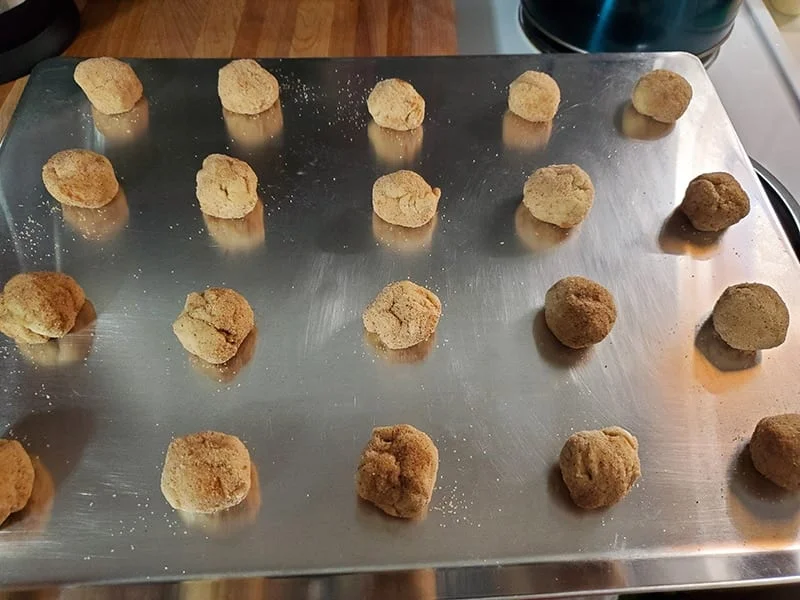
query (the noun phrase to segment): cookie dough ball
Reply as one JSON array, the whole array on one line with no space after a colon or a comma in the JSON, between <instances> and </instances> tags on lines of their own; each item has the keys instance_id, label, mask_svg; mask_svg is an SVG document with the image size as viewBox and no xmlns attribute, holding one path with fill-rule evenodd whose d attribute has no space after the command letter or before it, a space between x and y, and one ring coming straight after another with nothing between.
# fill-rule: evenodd
<instances>
[{"instance_id":1,"label":"cookie dough ball","mask_svg":"<svg viewBox=\"0 0 800 600\"><path fill-rule=\"evenodd\" d=\"M103 113L109 115L124 113L130 111L142 96L143 90L141 82L131 67L126 63L111 57L89 58L77 64L74 73L74 80L84 92L94 108Z\"/></svg>"},{"instance_id":2,"label":"cookie dough ball","mask_svg":"<svg viewBox=\"0 0 800 600\"><path fill-rule=\"evenodd\" d=\"M563 344L574 349L584 348L602 341L610 332L616 320L617 313L614 300L610 292L600 284L580 276L562 278L548 290L545 297L545 320L548 327L557 339Z\"/></svg>"},{"instance_id":3,"label":"cookie dough ball","mask_svg":"<svg viewBox=\"0 0 800 600\"><path fill-rule=\"evenodd\" d=\"M688 81L678 74L668 70L658 69L645 74L637 81L632 94L632 102L635 109L642 114L664 123L674 123L682 116L688 107L692 97L692 88Z\"/></svg>"},{"instance_id":4,"label":"cookie dough ball","mask_svg":"<svg viewBox=\"0 0 800 600\"><path fill-rule=\"evenodd\" d=\"M257 62L251 59L239 59L229 63L219 70L218 83L218 93L222 104L225 109L238 114L253 115L261 113L272 107L279 98L279 85L277 79Z\"/></svg>"},{"instance_id":5,"label":"cookie dough ball","mask_svg":"<svg viewBox=\"0 0 800 600\"><path fill-rule=\"evenodd\" d=\"M356 478L357 493L359 497L375 505L389 515L404 518L414 518L422 515L430 502L438 471L438 450L428 435L410 425L401 424L374 428L370 439L361 456Z\"/></svg>"},{"instance_id":6,"label":"cookie dough ball","mask_svg":"<svg viewBox=\"0 0 800 600\"><path fill-rule=\"evenodd\" d=\"M75 324L68 334L61 338L49 340L45 343L31 343L17 342L17 346L20 353L25 359L38 366L48 368L59 367L77 363L85 359L91 350L94 338L94 328L97 315L94 307L91 301L87 299L84 303L76 318Z\"/></svg>"},{"instance_id":7,"label":"cookie dough ball","mask_svg":"<svg viewBox=\"0 0 800 600\"><path fill-rule=\"evenodd\" d=\"M755 467L762 475L777 485L791 491L800 490L800 414L782 414L761 419L757 425L750 441L749 448L752 460Z\"/></svg>"},{"instance_id":8,"label":"cookie dough ball","mask_svg":"<svg viewBox=\"0 0 800 600\"><path fill-rule=\"evenodd\" d=\"M744 283L728 287L715 304L712 315L712 319L715 330L728 345L736 349L751 351L776 347L785 341L789 323L789 312L783 300L773 288L767 285L756 283Z\"/></svg>"},{"instance_id":9,"label":"cookie dough ball","mask_svg":"<svg viewBox=\"0 0 800 600\"><path fill-rule=\"evenodd\" d=\"M205 431L174 439L168 448L161 478L161 490L168 503L175 509L195 513L216 513L240 504L246 497L251 487L251 460L247 448L237 437L219 432Z\"/></svg>"},{"instance_id":10,"label":"cookie dough ball","mask_svg":"<svg viewBox=\"0 0 800 600\"><path fill-rule=\"evenodd\" d=\"M7 519L10 514L20 511L24 508L32 494L34 479L34 469L30 457L20 443L14 440L0 439L0 525Z\"/></svg>"},{"instance_id":11,"label":"cookie dough ball","mask_svg":"<svg viewBox=\"0 0 800 600\"><path fill-rule=\"evenodd\" d=\"M258 202L257 187L257 177L254 171L246 162L221 154L211 154L204 159L201 170L196 175L196 194L202 212L213 217L232 219L242 218L252 211Z\"/></svg>"},{"instance_id":12,"label":"cookie dough ball","mask_svg":"<svg viewBox=\"0 0 800 600\"><path fill-rule=\"evenodd\" d=\"M551 121L555 116L561 99L559 86L555 80L548 74L536 71L525 71L510 84L508 99L509 110L523 119L533 122L542 122Z\"/></svg>"},{"instance_id":13,"label":"cookie dough ball","mask_svg":"<svg viewBox=\"0 0 800 600\"><path fill-rule=\"evenodd\" d=\"M394 350L409 348L428 339L435 332L441 313L441 303L438 297L428 289L406 280L392 283L385 287L365 310L362 316L365 329L370 333L374 333L387 348Z\"/></svg>"},{"instance_id":14,"label":"cookie dough ball","mask_svg":"<svg viewBox=\"0 0 800 600\"><path fill-rule=\"evenodd\" d=\"M696 230L710 232L718 232L736 223L749 214L750 208L749 198L738 182L732 175L722 172L716 172L701 175L692 180L688 186L680 209L687 217Z\"/></svg>"},{"instance_id":15,"label":"cookie dough ball","mask_svg":"<svg viewBox=\"0 0 800 600\"><path fill-rule=\"evenodd\" d=\"M367 100L368 111L379 126L400 131L413 130L422 124L425 114L425 101L410 83L394 78L378 82L371 92Z\"/></svg>"},{"instance_id":16,"label":"cookie dough ball","mask_svg":"<svg viewBox=\"0 0 800 600\"><path fill-rule=\"evenodd\" d=\"M57 200L64 205L93 209L103 207L111 202L119 190L119 184L110 161L104 156L88 150L78 149L59 151L48 159L42 169L42 177L46 190Z\"/></svg>"},{"instance_id":17,"label":"cookie dough ball","mask_svg":"<svg viewBox=\"0 0 800 600\"><path fill-rule=\"evenodd\" d=\"M231 359L237 352L242 343L254 327L254 314L250 305L244 297L234 290L226 288L210 288L201 293L192 292L187 297L184 309L173 324L173 331L185 349L192 354L212 364L222 364Z\"/></svg>"},{"instance_id":18,"label":"cookie dough ball","mask_svg":"<svg viewBox=\"0 0 800 600\"><path fill-rule=\"evenodd\" d=\"M540 220L566 229L577 225L586 217L593 203L595 192L590 176L578 166L573 164L565 165L553 165L538 169L529 177L524 186L523 202L534 217Z\"/></svg>"},{"instance_id":19,"label":"cookie dough ball","mask_svg":"<svg viewBox=\"0 0 800 600\"><path fill-rule=\"evenodd\" d=\"M0 331L16 341L31 344L47 343L50 339L63 337L74 327L78 315L86 300L84 291L72 277L59 272L30 272L16 275L7 282L0 297Z\"/></svg>"},{"instance_id":20,"label":"cookie dough ball","mask_svg":"<svg viewBox=\"0 0 800 600\"><path fill-rule=\"evenodd\" d=\"M373 186L372 197L374 211L380 218L389 223L411 228L420 227L428 223L432 219L436 212L441 193L440 188L432 188L421 176L414 172L406 170L400 170L377 179Z\"/></svg>"}]
</instances>

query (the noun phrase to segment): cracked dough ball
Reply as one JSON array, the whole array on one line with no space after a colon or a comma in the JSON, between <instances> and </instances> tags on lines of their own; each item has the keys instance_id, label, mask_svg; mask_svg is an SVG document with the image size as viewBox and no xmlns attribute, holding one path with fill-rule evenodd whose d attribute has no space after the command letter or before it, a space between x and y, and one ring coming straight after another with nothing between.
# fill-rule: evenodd
<instances>
[{"instance_id":1,"label":"cracked dough ball","mask_svg":"<svg viewBox=\"0 0 800 600\"><path fill-rule=\"evenodd\" d=\"M692 98L693 91L691 86L687 80L678 74L668 70L658 69L645 74L637 81L632 94L632 102L635 109L640 113L663 123L673 123L679 119L687 109Z\"/></svg>"},{"instance_id":2,"label":"cracked dough ball","mask_svg":"<svg viewBox=\"0 0 800 600\"><path fill-rule=\"evenodd\" d=\"M29 272L14 276L6 283L0 298L0 331L18 342L33 344L43 344L54 338L62 338L74 327L78 315L86 300L83 288L71 277L59 272Z\"/></svg>"},{"instance_id":3,"label":"cracked dough ball","mask_svg":"<svg viewBox=\"0 0 800 600\"><path fill-rule=\"evenodd\" d=\"M430 502L438 471L438 450L428 435L409 425L402 424L375 428L367 445L362 453L356 477L356 486L359 497L375 505L389 515L404 518L414 518L422 515Z\"/></svg>"},{"instance_id":4,"label":"cracked dough ball","mask_svg":"<svg viewBox=\"0 0 800 600\"><path fill-rule=\"evenodd\" d=\"M617 316L615 302L610 292L600 284L581 276L571 276L559 280L547 292L545 298L545 320L548 327L557 339L563 344L574 349L584 348L602 341L611 331Z\"/></svg>"},{"instance_id":5,"label":"cracked dough ball","mask_svg":"<svg viewBox=\"0 0 800 600\"><path fill-rule=\"evenodd\" d=\"M435 332L441 313L441 303L438 297L428 289L406 280L392 283L385 287L365 310L362 316L365 329L370 333L374 333L387 348L394 350L409 348L426 340Z\"/></svg>"},{"instance_id":6,"label":"cracked dough ball","mask_svg":"<svg viewBox=\"0 0 800 600\"><path fill-rule=\"evenodd\" d=\"M410 83L396 78L379 81L371 92L367 100L368 111L379 126L400 131L413 130L422 124L425 114L425 101Z\"/></svg>"},{"instance_id":7,"label":"cracked dough ball","mask_svg":"<svg viewBox=\"0 0 800 600\"><path fill-rule=\"evenodd\" d=\"M173 331L185 349L192 354L212 364L222 364L234 357L242 343L254 327L254 314L251 307L245 298L235 291L227 288L210 288L201 293L192 292L187 297L184 309L173 324Z\"/></svg>"},{"instance_id":8,"label":"cracked dough ball","mask_svg":"<svg viewBox=\"0 0 800 600\"><path fill-rule=\"evenodd\" d=\"M785 341L789 323L789 312L780 295L770 286L757 283L744 283L728 287L722 294L714 306L712 317L714 328L723 340L732 348L751 351L776 347Z\"/></svg>"},{"instance_id":9,"label":"cracked dough ball","mask_svg":"<svg viewBox=\"0 0 800 600\"><path fill-rule=\"evenodd\" d=\"M104 114L111 115L129 112L143 95L143 89L141 82L132 68L126 63L114 58L105 57L87 59L77 65L74 72L74 80L83 91L95 109Z\"/></svg>"},{"instance_id":10,"label":"cracked dough ball","mask_svg":"<svg viewBox=\"0 0 800 600\"><path fill-rule=\"evenodd\" d=\"M168 503L177 510L205 514L216 513L240 504L247 496L251 486L251 460L248 450L238 437L219 432L205 431L174 439L168 448L161 478L161 490Z\"/></svg>"},{"instance_id":11,"label":"cracked dough ball","mask_svg":"<svg viewBox=\"0 0 800 600\"><path fill-rule=\"evenodd\" d=\"M420 227L426 224L432 219L436 212L441 193L440 188L432 188L421 176L414 172L406 170L402 170L383 176L377 179L373 186L372 197L374 211L380 218L389 223L412 228Z\"/></svg>"},{"instance_id":12,"label":"cracked dough ball","mask_svg":"<svg viewBox=\"0 0 800 600\"><path fill-rule=\"evenodd\" d=\"M224 108L234 113L249 115L254 115L264 112L273 106L279 97L279 85L276 78L253 59L239 59L229 63L219 70L218 83L218 93L222 104Z\"/></svg>"},{"instance_id":13,"label":"cracked dough ball","mask_svg":"<svg viewBox=\"0 0 800 600\"><path fill-rule=\"evenodd\" d=\"M88 150L77 149L59 151L48 159L42 169L42 178L46 189L56 200L65 205L93 209L103 207L113 200L119 190L119 184L110 161L104 156Z\"/></svg>"},{"instance_id":14,"label":"cracked dough ball","mask_svg":"<svg viewBox=\"0 0 800 600\"><path fill-rule=\"evenodd\" d=\"M10 514L20 511L25 507L32 494L34 481L34 470L32 462L28 454L19 442L12 440L0 439L0 526L7 519Z\"/></svg>"},{"instance_id":15,"label":"cracked dough ball","mask_svg":"<svg viewBox=\"0 0 800 600\"><path fill-rule=\"evenodd\" d=\"M782 488L793 491L800 490L800 414L782 414L761 419L757 425L750 441L749 448L752 460L755 467L763 476Z\"/></svg>"},{"instance_id":16,"label":"cracked dough ball","mask_svg":"<svg viewBox=\"0 0 800 600\"><path fill-rule=\"evenodd\" d=\"M624 429L615 426L598 430L576 432L568 438L560 453L559 464L563 479L575 504L583 509L594 509L613 505L625 497L641 473L637 439Z\"/></svg>"},{"instance_id":17,"label":"cracked dough ball","mask_svg":"<svg viewBox=\"0 0 800 600\"><path fill-rule=\"evenodd\" d=\"M729 227L742 219L749 214L750 208L749 198L738 182L732 175L722 172L715 172L701 175L692 180L688 186L683 200L679 209L685 214L696 230L717 232Z\"/></svg>"},{"instance_id":18,"label":"cracked dough ball","mask_svg":"<svg viewBox=\"0 0 800 600\"><path fill-rule=\"evenodd\" d=\"M511 112L530 122L542 122L551 121L556 115L561 98L558 84L552 77L545 73L530 70L524 72L510 84L508 99L508 107Z\"/></svg>"},{"instance_id":19,"label":"cracked dough ball","mask_svg":"<svg viewBox=\"0 0 800 600\"><path fill-rule=\"evenodd\" d=\"M573 164L553 165L538 169L529 177L524 186L523 203L536 219L567 229L579 224L587 215L593 204L595 192L590 176L578 166Z\"/></svg>"},{"instance_id":20,"label":"cracked dough ball","mask_svg":"<svg viewBox=\"0 0 800 600\"><path fill-rule=\"evenodd\" d=\"M196 175L196 194L202 212L213 217L232 219L242 218L252 211L258 202L257 187L257 177L254 171L246 162L221 154L211 154L204 159L201 170Z\"/></svg>"}]
</instances>

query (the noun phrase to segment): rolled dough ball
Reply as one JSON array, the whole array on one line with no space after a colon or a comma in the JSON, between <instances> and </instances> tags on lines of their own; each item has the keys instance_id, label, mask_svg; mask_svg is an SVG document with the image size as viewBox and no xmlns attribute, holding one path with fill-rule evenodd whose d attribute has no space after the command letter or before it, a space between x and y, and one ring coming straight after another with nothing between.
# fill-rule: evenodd
<instances>
[{"instance_id":1,"label":"rolled dough ball","mask_svg":"<svg viewBox=\"0 0 800 600\"><path fill-rule=\"evenodd\" d=\"M414 518L422 515L430 502L438 471L438 450L428 435L410 425L402 424L375 428L367 445L362 453L356 477L357 496L375 505L389 515L404 518Z\"/></svg>"},{"instance_id":2,"label":"rolled dough ball","mask_svg":"<svg viewBox=\"0 0 800 600\"><path fill-rule=\"evenodd\" d=\"M757 283L744 283L728 287L715 304L712 315L712 319L715 330L728 345L736 349L751 351L776 347L785 341L789 323L789 312L780 295L770 286Z\"/></svg>"},{"instance_id":3,"label":"rolled dough ball","mask_svg":"<svg viewBox=\"0 0 800 600\"><path fill-rule=\"evenodd\" d=\"M99 57L81 61L76 67L74 73L74 80L83 91L93 106L102 113L109 115L124 113L130 111L142 96L143 90L141 82L131 67L126 63L111 57Z\"/></svg>"},{"instance_id":4,"label":"rolled dough ball","mask_svg":"<svg viewBox=\"0 0 800 600\"><path fill-rule=\"evenodd\" d=\"M31 496L34 482L34 470L32 462L28 454L19 442L12 440L0 439L0 526L7 519L10 514L20 511L24 508Z\"/></svg>"},{"instance_id":5,"label":"rolled dough ball","mask_svg":"<svg viewBox=\"0 0 800 600\"><path fill-rule=\"evenodd\" d=\"M385 287L365 310L362 316L365 329L370 333L374 333L387 348L394 350L409 348L428 339L435 332L441 313L441 303L438 297L428 289L406 280L392 283Z\"/></svg>"},{"instance_id":6,"label":"rolled dough ball","mask_svg":"<svg viewBox=\"0 0 800 600\"><path fill-rule=\"evenodd\" d=\"M441 193L440 188L432 188L421 176L414 172L406 170L402 170L383 176L377 179L373 186L372 197L374 211L380 218L389 223L411 228L420 227L428 223L436 213L437 208Z\"/></svg>"},{"instance_id":7,"label":"rolled dough ball","mask_svg":"<svg viewBox=\"0 0 800 600\"><path fill-rule=\"evenodd\" d=\"M245 298L236 291L226 288L210 288L201 293L192 292L187 297L184 309L173 324L173 331L185 349L192 354L212 364L222 364L234 357L243 341L254 327L254 314L251 307Z\"/></svg>"},{"instance_id":8,"label":"rolled dough ball","mask_svg":"<svg viewBox=\"0 0 800 600\"><path fill-rule=\"evenodd\" d=\"M279 85L276 78L253 59L239 59L229 63L219 70L218 83L218 93L223 107L232 112L240 114L253 115L261 113L272 107L279 98Z\"/></svg>"},{"instance_id":9,"label":"rolled dough ball","mask_svg":"<svg viewBox=\"0 0 800 600\"><path fill-rule=\"evenodd\" d=\"M632 101L634 108L640 113L664 123L673 123L681 117L689 106L693 93L692 88L688 81L678 74L668 70L658 69L643 75L637 82L633 90Z\"/></svg>"},{"instance_id":10,"label":"rolled dough ball","mask_svg":"<svg viewBox=\"0 0 800 600\"><path fill-rule=\"evenodd\" d=\"M715 172L701 175L692 180L688 186L683 200L680 209L687 217L696 230L715 232L720 231L736 223L749 214L750 208L749 198L738 182L732 175L722 172Z\"/></svg>"},{"instance_id":11,"label":"rolled dough ball","mask_svg":"<svg viewBox=\"0 0 800 600\"><path fill-rule=\"evenodd\" d=\"M600 284L581 276L571 276L559 280L547 292L545 298L545 320L548 327L557 339L563 344L574 349L584 348L602 341L610 332L616 320L617 313L614 300L610 292Z\"/></svg>"},{"instance_id":12,"label":"rolled dough ball","mask_svg":"<svg viewBox=\"0 0 800 600\"><path fill-rule=\"evenodd\" d=\"M752 436L749 446L751 457L755 468L765 477L780 487L793 491L800 490L800 414L782 414L764 418L759 421Z\"/></svg>"},{"instance_id":13,"label":"rolled dough ball","mask_svg":"<svg viewBox=\"0 0 800 600\"><path fill-rule=\"evenodd\" d=\"M119 185L110 161L104 156L88 150L77 149L59 151L49 159L42 168L42 177L46 190L59 202L66 205L92 209L100 208L110 203L119 191Z\"/></svg>"},{"instance_id":14,"label":"rolled dough ball","mask_svg":"<svg viewBox=\"0 0 800 600\"><path fill-rule=\"evenodd\" d=\"M594 509L613 505L625 497L641 473L637 439L624 429L616 426L598 430L577 432L568 438L560 453L559 464L563 479L575 504L583 509Z\"/></svg>"},{"instance_id":15,"label":"rolled dough ball","mask_svg":"<svg viewBox=\"0 0 800 600\"><path fill-rule=\"evenodd\" d=\"M368 111L379 126L400 131L413 130L422 124L425 114L425 101L410 83L399 79L393 78L378 82L371 92L367 100Z\"/></svg>"},{"instance_id":16,"label":"rolled dough ball","mask_svg":"<svg viewBox=\"0 0 800 600\"><path fill-rule=\"evenodd\" d=\"M221 154L211 154L204 159L201 170L196 174L196 194L202 212L213 217L232 219L242 218L252 211L258 202L257 187L258 180L254 171L246 162Z\"/></svg>"},{"instance_id":17,"label":"rolled dough ball","mask_svg":"<svg viewBox=\"0 0 800 600\"><path fill-rule=\"evenodd\" d=\"M529 177L524 186L523 202L534 217L540 220L566 229L577 225L586 217L593 203L595 192L590 176L578 166L573 164L553 165L538 169Z\"/></svg>"},{"instance_id":18,"label":"rolled dough ball","mask_svg":"<svg viewBox=\"0 0 800 600\"><path fill-rule=\"evenodd\" d=\"M510 84L508 99L508 106L510 111L527 121L536 122L550 121L556 116L561 97L558 84L549 74L530 70L524 72Z\"/></svg>"},{"instance_id":19,"label":"rolled dough ball","mask_svg":"<svg viewBox=\"0 0 800 600\"><path fill-rule=\"evenodd\" d=\"M251 459L247 449L238 437L219 432L205 431L174 439L168 448L161 478L161 490L168 503L177 510L199 513L215 513L238 505L246 498L251 486Z\"/></svg>"}]
</instances>

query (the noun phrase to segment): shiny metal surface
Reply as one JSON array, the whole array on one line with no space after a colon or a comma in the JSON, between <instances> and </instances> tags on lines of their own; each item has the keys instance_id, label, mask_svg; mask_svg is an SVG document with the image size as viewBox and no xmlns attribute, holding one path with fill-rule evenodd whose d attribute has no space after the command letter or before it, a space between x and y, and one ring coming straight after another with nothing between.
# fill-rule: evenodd
<instances>
[{"instance_id":1,"label":"shiny metal surface","mask_svg":"<svg viewBox=\"0 0 800 600\"><path fill-rule=\"evenodd\" d=\"M129 120L97 120L71 78L74 59L45 62L33 75L0 152L0 207L3 211L0 276L31 269L58 268L78 278L98 316L65 347L37 354L2 340L0 433L20 438L52 475L54 494L37 519L23 519L0 531L0 582L9 587L63 583L173 581L204 577L305 575L273 585L268 597L353 597L381 579L368 573L413 568L426 581L418 597L487 597L713 585L799 579L800 498L778 494L755 474L742 450L759 417L798 408L794 370L800 339L793 323L786 344L744 364L715 345L703 323L726 285L755 280L774 285L793 310L800 296L799 263L699 62L686 54L627 56L551 56L354 60L264 60L281 82L281 111L255 121L224 118L216 96L217 61L132 61L148 97ZM216 521L185 521L169 508L157 487L164 450L172 436L206 428L237 434L247 443L258 469L258 495L241 511ZM429 516L418 524L394 521L355 501L353 470L372 425L408 421L428 432L440 448L440 473ZM625 501L608 511L580 513L570 505L554 467L561 445L572 431L614 424L625 426L640 439L643 477ZM220 373L188 358L169 328L189 290L226 284L244 293L256 310L257 339L239 363ZM391 355L371 347L363 336L359 313L385 283L408 277L439 293L445 309L434 342L418 351ZM578 355L558 346L542 324L544 291L557 279L573 273L593 277L616 295L620 318L607 341ZM100 219L63 210L43 191L39 167L55 150L77 146L104 152L115 166L126 194ZM581 227L565 237L517 213L524 178L536 167L574 161L589 171L597 189L596 205ZM248 161L258 174L264 213L237 227L204 221L194 202L194 176L205 154L224 151ZM713 169L733 172L754 203L750 217L715 240L691 234L673 212L692 176ZM412 238L383 227L371 216L370 191L375 177L401 166L413 168L444 191L436 224ZM638 75L656 66L684 73L696 91L690 110L670 132L645 127L625 105ZM364 98L376 80L392 75L410 80L428 101L423 136L397 138L370 127ZM551 131L529 127L504 115L507 83L528 67L547 70L561 83L563 103Z\"/></svg>"}]
</instances>

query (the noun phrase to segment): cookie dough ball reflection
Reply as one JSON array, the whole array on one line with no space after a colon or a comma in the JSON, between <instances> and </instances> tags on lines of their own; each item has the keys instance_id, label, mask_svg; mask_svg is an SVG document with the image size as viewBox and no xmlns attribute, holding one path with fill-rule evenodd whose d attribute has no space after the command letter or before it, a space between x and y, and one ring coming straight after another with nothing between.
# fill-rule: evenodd
<instances>
[{"instance_id":1,"label":"cookie dough ball reflection","mask_svg":"<svg viewBox=\"0 0 800 600\"><path fill-rule=\"evenodd\" d=\"M247 253L264 245L265 241L264 207L263 202L259 199L252 211L242 218L238 219L225 219L216 217L203 213L203 218L209 235L215 244L225 251L232 253Z\"/></svg>"},{"instance_id":2,"label":"cookie dough ball reflection","mask_svg":"<svg viewBox=\"0 0 800 600\"><path fill-rule=\"evenodd\" d=\"M503 116L502 129L502 137L504 145L508 148L523 151L533 151L545 148L549 141L552 131L552 121L536 122L529 121L507 110Z\"/></svg>"},{"instance_id":3,"label":"cookie dough ball reflection","mask_svg":"<svg viewBox=\"0 0 800 600\"><path fill-rule=\"evenodd\" d=\"M419 154L423 145L423 127L418 127L409 131L398 131L382 127L373 121L369 121L367 133L372 149L378 160L382 162L385 166L397 168L411 164Z\"/></svg>"},{"instance_id":4,"label":"cookie dough ball reflection","mask_svg":"<svg viewBox=\"0 0 800 600\"><path fill-rule=\"evenodd\" d=\"M114 199L103 207L96 209L83 208L75 206L63 205L62 214L65 222L77 233L86 240L94 242L103 242L112 239L127 225L129 218L129 208L124 190L120 189Z\"/></svg>"},{"instance_id":5,"label":"cookie dough ball reflection","mask_svg":"<svg viewBox=\"0 0 800 600\"><path fill-rule=\"evenodd\" d=\"M20 342L17 345L22 356L32 363L40 367L57 367L75 364L82 361L88 356L93 344L96 318L96 311L91 301L86 300L76 318L75 325L67 335L59 339L54 339L42 344L32 344Z\"/></svg>"},{"instance_id":6,"label":"cookie dough ball reflection","mask_svg":"<svg viewBox=\"0 0 800 600\"><path fill-rule=\"evenodd\" d=\"M95 127L99 133L103 135L107 141L122 142L135 140L147 132L149 125L149 104L146 98L141 98L129 112L113 115L107 115L93 107L92 114Z\"/></svg>"},{"instance_id":7,"label":"cookie dough ball reflection","mask_svg":"<svg viewBox=\"0 0 800 600\"><path fill-rule=\"evenodd\" d=\"M190 359L192 366L196 371L205 375L215 382L220 383L228 383L234 380L239 374L251 361L255 353L257 342L258 332L255 326L243 341L234 357L222 364L212 364L195 355L191 355Z\"/></svg>"},{"instance_id":8,"label":"cookie dough ball reflection","mask_svg":"<svg viewBox=\"0 0 800 600\"><path fill-rule=\"evenodd\" d=\"M621 126L623 135L629 138L638 140L647 141L660 139L670 133L674 128L674 124L661 122L640 113L635 109L631 103L627 103L622 113Z\"/></svg>"},{"instance_id":9,"label":"cookie dough ball reflection","mask_svg":"<svg viewBox=\"0 0 800 600\"><path fill-rule=\"evenodd\" d=\"M420 227L411 228L387 223L373 212L372 219L372 230L376 241L387 248L403 254L412 254L429 248L438 222L438 216L434 215L429 222Z\"/></svg>"},{"instance_id":10,"label":"cookie dough ball reflection","mask_svg":"<svg viewBox=\"0 0 800 600\"><path fill-rule=\"evenodd\" d=\"M533 216L524 204L520 204L516 209L514 217L515 231L518 237L527 248L535 252L551 249L563 242L570 236L572 230L561 228L555 225L538 220Z\"/></svg>"},{"instance_id":11,"label":"cookie dough ball reflection","mask_svg":"<svg viewBox=\"0 0 800 600\"><path fill-rule=\"evenodd\" d=\"M782 414L761 419L757 425L751 439L749 447L752 460L755 467L762 475L777 485L787 490L793 491L800 490L800 414Z\"/></svg>"},{"instance_id":12,"label":"cookie dough ball reflection","mask_svg":"<svg viewBox=\"0 0 800 600\"><path fill-rule=\"evenodd\" d=\"M275 141L281 136L283 128L283 116L280 101L277 101L274 106L257 115L245 115L233 112L223 108L223 118L227 131L233 142L246 150L252 150Z\"/></svg>"},{"instance_id":13,"label":"cookie dough ball reflection","mask_svg":"<svg viewBox=\"0 0 800 600\"><path fill-rule=\"evenodd\" d=\"M733 348L750 351L777 347L785 341L789 324L789 313L785 303L777 292L768 285L756 283L744 283L728 287L719 298L713 309L712 316L714 328L723 340Z\"/></svg>"},{"instance_id":14,"label":"cookie dough ball reflection","mask_svg":"<svg viewBox=\"0 0 800 600\"><path fill-rule=\"evenodd\" d=\"M373 333L365 332L364 337L367 344L374 353L381 358L386 361L393 364L412 364L425 360L435 346L436 335L435 332L426 340L408 348L397 350L393 350L388 348L381 342L379 337Z\"/></svg>"}]
</instances>

